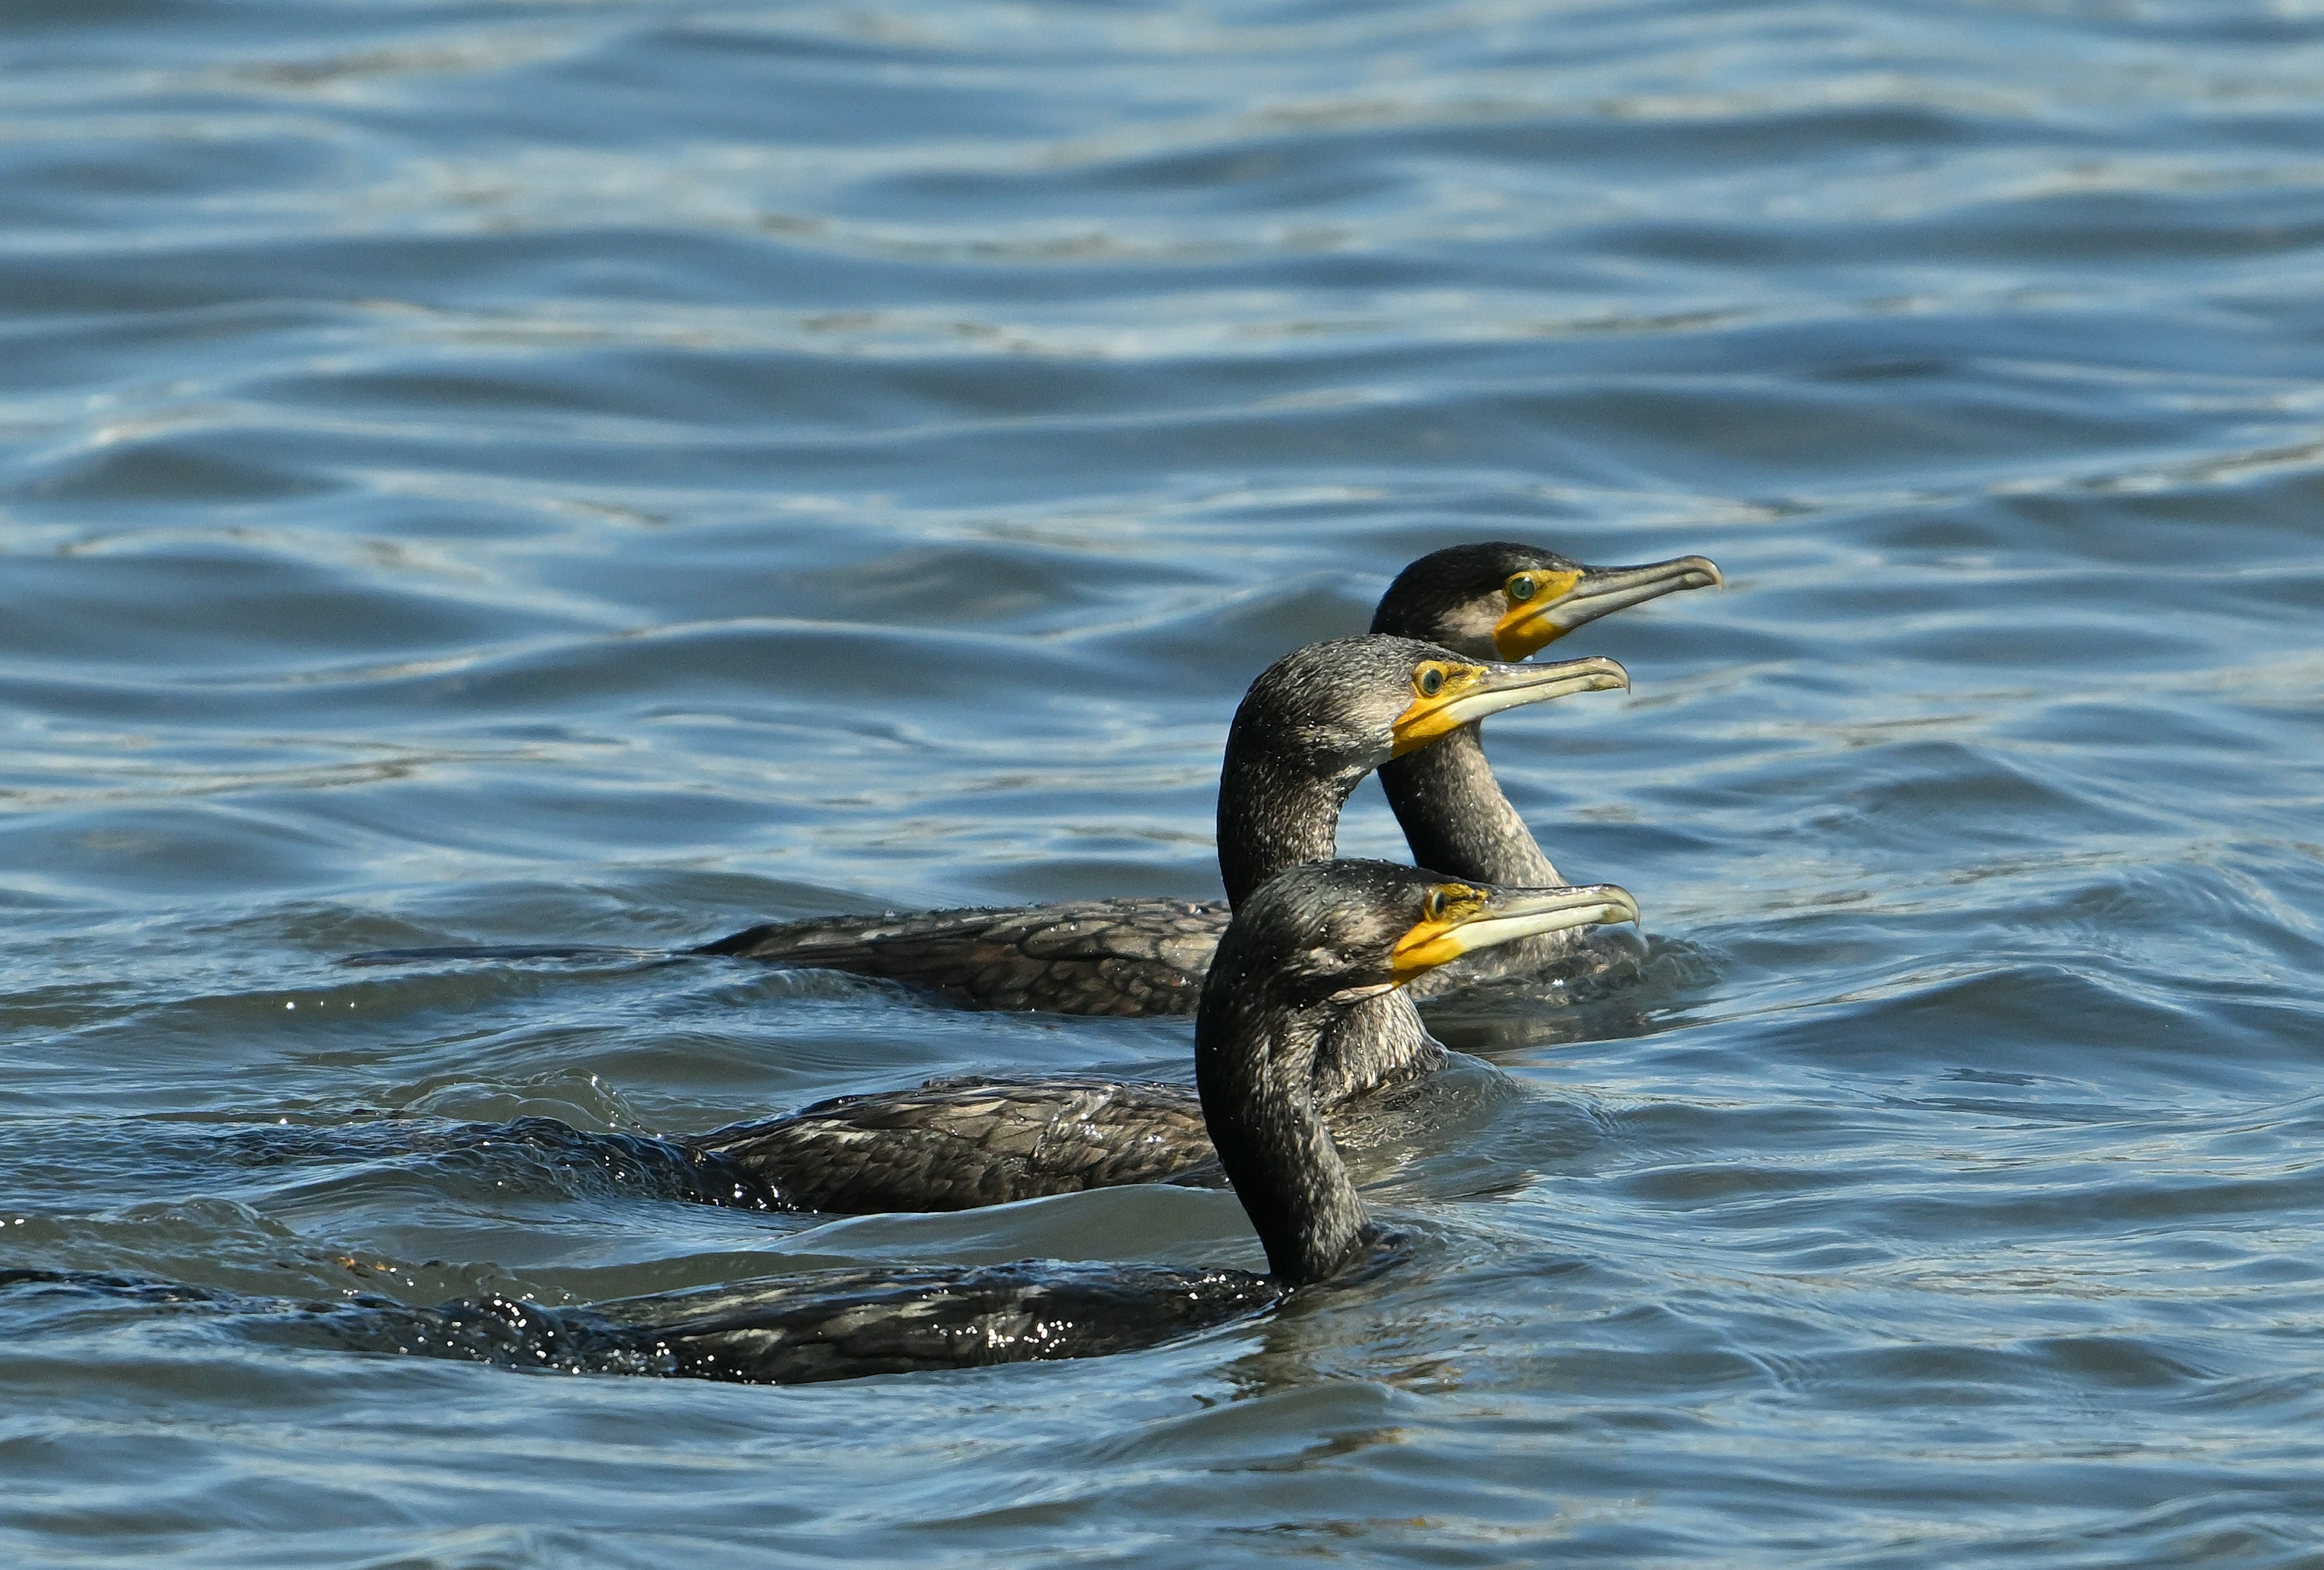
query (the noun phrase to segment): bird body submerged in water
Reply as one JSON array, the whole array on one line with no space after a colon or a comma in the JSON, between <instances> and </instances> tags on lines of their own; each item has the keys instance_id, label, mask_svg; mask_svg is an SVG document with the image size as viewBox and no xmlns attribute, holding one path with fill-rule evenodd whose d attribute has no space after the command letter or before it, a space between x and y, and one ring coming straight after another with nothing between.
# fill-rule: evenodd
<instances>
[{"instance_id":1,"label":"bird body submerged in water","mask_svg":"<svg viewBox=\"0 0 2324 1570\"><path fill-rule=\"evenodd\" d=\"M1383 1243L1342 1162L1313 1092L1315 1061L1338 1018L1463 955L1591 922L1637 918L1630 897L1614 887L1496 891L1380 863L1344 862L1296 866L1247 900L1219 945L1196 1018L1196 1066L1203 1113L1222 1162L1266 1251L1269 1272L1099 1265L850 1270L554 1309L497 1296L420 1308L375 1297L322 1306L266 1301L123 1279L35 1270L0 1271L0 1288L102 1294L134 1301L211 1306L239 1316L254 1332L366 1351L461 1358L513 1367L785 1382L1114 1353L1222 1323L1359 1269Z\"/></svg>"},{"instance_id":2,"label":"bird body submerged in water","mask_svg":"<svg viewBox=\"0 0 2324 1570\"><path fill-rule=\"evenodd\" d=\"M1270 835L1306 860L1332 855L1342 790L1324 809L1292 795L1272 799L1228 789L1238 739L1260 740L1291 723L1247 701L1230 742L1217 823L1225 902L1136 897L876 917L833 916L757 926L692 951L881 977L925 988L968 1007L1093 1014L1148 1015L1188 1012L1237 892L1236 846ZM1520 660L1591 620L1672 592L1722 583L1717 567L1699 555L1637 567L1591 568L1534 546L1493 542L1447 548L1411 563L1380 600L1371 632L1432 643L1472 661ZM1417 864L1483 881L1540 885L1563 882L1501 790L1483 754L1477 715L1381 760L1376 767ZM1562 934L1525 946L1501 966L1539 965L1569 952L1577 939Z\"/></svg>"}]
</instances>

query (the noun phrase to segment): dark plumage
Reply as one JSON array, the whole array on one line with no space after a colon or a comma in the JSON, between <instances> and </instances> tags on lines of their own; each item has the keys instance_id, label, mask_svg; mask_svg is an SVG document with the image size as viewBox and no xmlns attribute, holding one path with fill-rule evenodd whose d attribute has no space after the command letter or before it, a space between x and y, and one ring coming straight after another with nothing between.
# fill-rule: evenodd
<instances>
[{"instance_id":1,"label":"dark plumage","mask_svg":"<svg viewBox=\"0 0 2324 1570\"><path fill-rule=\"evenodd\" d=\"M1027 1261L980 1267L868 1268L759 1279L573 1307L552 1307L497 1294L422 1307L369 1294L334 1302L293 1302L97 1272L0 1270L0 1291L19 1301L38 1293L103 1300L172 1312L206 1310L228 1316L252 1338L353 1352L455 1359L519 1370L788 1384L1106 1354L1139 1348L1248 1316L1278 1303L1290 1288L1274 1279L1239 1270L1197 1270Z\"/></svg>"},{"instance_id":2,"label":"dark plumage","mask_svg":"<svg viewBox=\"0 0 2324 1570\"><path fill-rule=\"evenodd\" d=\"M1134 1181L1205 1181L1217 1164L1185 1092L1168 1085L1106 1085L1080 1081L958 1080L842 1102L706 1136L696 1147L746 1168L783 1204L844 1211L954 1207ZM1235 897L1281 867L1332 855L1339 807L1366 770L1378 766L1424 865L1439 856L1478 881L1545 886L1563 882L1493 779L1473 722L1394 757L1393 706L1409 694L1410 670L1435 646L1343 640L1298 651L1255 681L1231 728L1218 813L1222 878ZM1126 899L997 911L945 912L873 923L847 919L754 929L709 950L781 958L913 981L990 1005L1121 1013L1178 1011L1192 1006L1227 908ZM1471 660L1536 649L1557 632L1539 625L1547 615L1578 625L1618 606L1718 577L1700 557L1640 568L1591 569L1530 546L1501 542L1440 550L1409 566L1383 598L1375 633L1440 629ZM1426 1076L1444 1061L1406 991L1357 1003L1336 1020L1306 1067L1315 1104L1331 1112L1375 1089ZM1569 954L1582 935L1566 930L1509 945L1494 957L1527 969ZM1532 592L1513 599L1512 581L1530 577ZM1455 767L1434 768L1439 753L1457 754Z\"/></svg>"},{"instance_id":3,"label":"dark plumage","mask_svg":"<svg viewBox=\"0 0 2324 1570\"><path fill-rule=\"evenodd\" d=\"M1619 890L1485 891L1379 863L1330 863L1293 867L1248 899L1222 939L1196 1018L1196 1062L1203 1115L1268 1259L1270 1271L1035 1264L827 1271L556 1309L494 1295L423 1308L377 1297L319 1305L262 1299L118 1277L38 1270L0 1271L0 1291L78 1294L170 1309L205 1307L232 1315L254 1334L365 1351L459 1358L513 1368L789 1382L1104 1353L1151 1344L1265 1308L1296 1288L1332 1280L1374 1254L1379 1240L1313 1097L1314 1062L1333 1023L1353 1006L1468 951L1591 919L1635 919L1635 907Z\"/></svg>"},{"instance_id":4,"label":"dark plumage","mask_svg":"<svg viewBox=\"0 0 2324 1570\"><path fill-rule=\"evenodd\" d=\"M793 966L830 969L904 982L982 1009L1142 1016L1192 1013L1204 971L1230 911L1222 902L1199 903L1155 897L1084 900L1032 907L958 910L873 918L838 916L756 927L693 951L700 955L743 957Z\"/></svg>"},{"instance_id":5,"label":"dark plumage","mask_svg":"<svg viewBox=\"0 0 2324 1570\"><path fill-rule=\"evenodd\" d=\"M703 947L694 952L872 974L923 985L969 1005L1097 1014L1191 1012L1210 954L1234 903L1283 868L1333 855L1340 808L1363 777L1397 755L1425 748L1443 733L1411 718L1427 704L1510 707L1595 688L1628 687L1627 675L1610 660L1582 660L1536 668L1462 660L1421 641L1378 634L1309 644L1277 661L1252 683L1231 722L1222 762L1216 820L1218 854L1227 905L1137 899L873 918L835 917L761 926ZM1464 685L1424 698L1417 687L1450 673Z\"/></svg>"},{"instance_id":6,"label":"dark plumage","mask_svg":"<svg viewBox=\"0 0 2324 1570\"><path fill-rule=\"evenodd\" d=\"M956 1208L1130 1182L1206 1181L1218 1168L1186 1090L1166 1084L973 1078L840 1100L687 1141L689 1159L710 1161L745 1203L846 1212ZM1411 836L1481 881L1546 885L1561 882L1486 767L1474 722L1425 734L1397 725L1416 705L1418 672L1444 663L1451 651L1390 634L1314 644L1279 661L1252 684L1231 727L1217 813L1222 873L1231 899L1240 899L1277 870L1333 855L1339 808L1367 771L1397 771L1447 747L1462 748L1463 765L1403 791L1397 806ZM828 918L753 928L696 950L908 981L982 1006L1126 1015L1191 1011L1229 908L1151 898L882 918ZM1699 557L1639 568L1591 569L1524 545L1493 544L1442 550L1410 566L1383 598L1379 620L1443 628L1471 660L1504 636L1521 652L1545 642L1542 612L1579 623L1611 607L1718 577ZM1305 1068L1316 1106L1335 1110L1372 1090L1424 1077L1444 1062L1406 991L1360 1002L1336 1020ZM1504 684L1569 670L1572 684L1625 679L1602 660L1559 667L1479 666ZM1519 946L1528 965L1565 954L1574 935L1556 932ZM1489 879L1470 869L1487 856L1512 870ZM1536 591L1513 601L1512 578L1530 573ZM1508 686L1514 698L1548 690Z\"/></svg>"},{"instance_id":7,"label":"dark plumage","mask_svg":"<svg viewBox=\"0 0 2324 1570\"><path fill-rule=\"evenodd\" d=\"M1718 568L1704 557L1684 557L1639 567L1591 568L1552 551L1522 543L1499 541L1449 547L1410 563L1383 596L1371 624L1373 633L1426 638L1472 658L1521 659L1600 615L1678 590L1722 584ZM1380 781L1417 864L1480 882L1542 886L1564 881L1502 790L1485 756L1480 725L1471 723L1425 749L1392 760L1379 767ZM1495 974L1517 974L1554 963L1584 944L1585 935L1576 932L1548 936L1499 950L1489 964L1430 977L1414 991L1425 997Z\"/></svg>"},{"instance_id":8,"label":"dark plumage","mask_svg":"<svg viewBox=\"0 0 2324 1570\"><path fill-rule=\"evenodd\" d=\"M1228 903L1128 898L1038 907L951 910L901 917L835 917L755 927L694 951L874 975L926 987L968 1007L1139 1016L1191 1011L1213 944L1239 892L1285 864L1333 854L1338 811L1367 767L1378 769L1418 864L1485 881L1538 885L1562 881L1493 778L1473 722L1423 745L1359 768L1333 792L1284 788L1281 767L1241 774L1240 761L1266 755L1296 762L1302 729L1330 715L1333 672L1314 662L1305 669L1277 667L1252 688L1231 730L1218 810L1218 845ZM1381 599L1371 632L1432 644L1475 660L1517 660L1598 616L1677 590L1720 583L1717 568L1699 556L1632 568L1592 568L1535 546L1492 541L1443 550L1409 564ZM1349 1057L1349 1094L1394 1076L1408 1042ZM1569 950L1572 938L1528 948L1521 962L1535 963ZM1534 592L1516 601L1511 586L1523 577Z\"/></svg>"},{"instance_id":9,"label":"dark plumage","mask_svg":"<svg viewBox=\"0 0 2324 1570\"><path fill-rule=\"evenodd\" d=\"M847 1213L972 1208L1041 1196L1146 1182L1222 1181L1195 1094L1180 1085L1078 1078L1027 1080L964 1077L930 1081L918 1089L835 1098L781 1117L734 1125L684 1142L684 1148L744 1174L770 1207Z\"/></svg>"},{"instance_id":10,"label":"dark plumage","mask_svg":"<svg viewBox=\"0 0 2324 1570\"><path fill-rule=\"evenodd\" d=\"M1216 1160L1183 1091L1167 1085L970 1079L857 1098L718 1132L693 1144L747 1168L784 1204L829 1210L945 1209L1125 1183L1198 1179ZM1423 745L1461 713L1512 706L1580 687L1622 683L1619 668L1600 660L1537 668L1448 662L1443 651L1415 641L1376 635L1310 645L1278 661L1253 683L1230 729L1218 812L1221 868L1231 900L1240 901L1278 872L1332 857L1339 808L1354 785L1388 756ZM1110 1010L1138 995L1192 1001L1211 956L1187 906L1167 906L1162 919L1142 924L1130 913L1156 903L1126 901L913 919L935 928L898 943L849 939L851 952L997 979L1016 989L1053 989L1063 976L1081 977ZM1363 1001L1337 1016L1305 1068L1316 1105L1333 1109L1370 1088L1433 1071L1443 1056L1400 991ZM1184 965L1173 993L1166 966Z\"/></svg>"},{"instance_id":11,"label":"dark plumage","mask_svg":"<svg viewBox=\"0 0 2324 1570\"><path fill-rule=\"evenodd\" d=\"M1665 593L1721 582L1717 568L1700 556L1633 568L1591 568L1552 551L1515 542L1490 542L1450 548L1416 560L1393 583L1375 613L1374 633L1426 637L1472 658L1520 658L1587 621ZM1379 769L1382 784L1418 864L1480 881L1544 884L1563 881L1499 787L1483 754L1479 724L1462 726L1430 748L1391 760ZM1552 600L1543 586L1571 578L1574 586ZM1525 605L1545 600L1545 607L1527 621L1517 621ZM1536 585L1526 600L1515 599L1510 585Z\"/></svg>"},{"instance_id":12,"label":"dark plumage","mask_svg":"<svg viewBox=\"0 0 2324 1570\"><path fill-rule=\"evenodd\" d=\"M1222 1154L1212 1143L1216 1126L1184 1087L1166 1083L1058 1079L960 1078L930 1082L918 1089L841 1098L780 1117L732 1127L683 1142L692 1159L745 1175L768 1205L841 1212L957 1209L1082 1189L1143 1182L1214 1181ZM1291 1061L1303 1102L1327 1117L1378 1085L1417 1077L1441 1065L1444 1049L1427 1036L1402 986L1336 1002ZM1204 984L1196 1038L1232 1039L1238 1027L1202 1022L1227 1006L1214 999L1258 997L1247 951L1240 972ZM1280 874L1268 885L1304 886L1292 874L1314 866L1376 866L1379 864L1309 863Z\"/></svg>"}]
</instances>

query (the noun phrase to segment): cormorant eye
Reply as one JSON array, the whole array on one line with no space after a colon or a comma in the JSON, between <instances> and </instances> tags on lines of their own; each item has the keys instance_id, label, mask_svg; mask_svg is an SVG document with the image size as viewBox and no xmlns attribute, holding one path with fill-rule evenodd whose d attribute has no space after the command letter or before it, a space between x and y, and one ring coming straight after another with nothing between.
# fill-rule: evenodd
<instances>
[{"instance_id":1,"label":"cormorant eye","mask_svg":"<svg viewBox=\"0 0 2324 1570\"><path fill-rule=\"evenodd\" d=\"M1425 896L1423 912L1425 919L1432 923L1442 919L1445 901L1443 891L1440 888L1431 888Z\"/></svg>"},{"instance_id":2,"label":"cormorant eye","mask_svg":"<svg viewBox=\"0 0 2324 1570\"><path fill-rule=\"evenodd\" d=\"M1507 596L1514 604L1521 604L1533 598L1539 587L1537 581L1531 574L1519 574L1511 577L1506 586Z\"/></svg>"},{"instance_id":3,"label":"cormorant eye","mask_svg":"<svg viewBox=\"0 0 2324 1570\"><path fill-rule=\"evenodd\" d=\"M1415 673L1414 685L1416 691L1424 697L1434 697L1443 689L1445 680L1445 672L1441 665L1430 664L1420 667Z\"/></svg>"}]
</instances>

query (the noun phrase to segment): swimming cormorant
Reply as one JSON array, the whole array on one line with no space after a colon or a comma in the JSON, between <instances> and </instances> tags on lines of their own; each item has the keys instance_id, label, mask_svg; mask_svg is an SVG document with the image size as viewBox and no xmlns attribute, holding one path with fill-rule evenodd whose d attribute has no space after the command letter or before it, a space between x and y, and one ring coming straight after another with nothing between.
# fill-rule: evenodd
<instances>
[{"instance_id":1,"label":"swimming cormorant","mask_svg":"<svg viewBox=\"0 0 2324 1570\"><path fill-rule=\"evenodd\" d=\"M962 1076L930 1081L916 1088L844 1096L678 1141L582 1134L549 1119L451 1132L456 1141L520 1144L555 1159L652 1171L674 1195L749 1207L855 1214L962 1209L1103 1186L1217 1179L1218 1165L1194 1091L1180 1084L1078 1077ZM1254 681L1231 727L1219 808L1220 860L1230 895L1240 900L1284 868L1332 857L1339 806L1365 772L1499 710L1579 691L1628 685L1620 666L1600 658L1537 667L1468 661L1415 641L1377 634L1312 644L1286 657ZM1103 989L1111 998L1198 996L1217 933L1201 908L1161 900L1106 900L1007 913L1026 932L996 953L954 928L918 953L904 946L869 945L869 955L919 980L935 973L991 981L991 971ZM1328 1112L1372 1089L1423 1078L1445 1060L1404 991L1397 988L1341 1010L1310 1062L1312 1101ZM1123 949L1098 961L1056 957L1060 950L1102 938ZM919 919L935 927L961 919L955 912ZM1185 927L1141 918L1157 910Z\"/></svg>"},{"instance_id":2,"label":"swimming cormorant","mask_svg":"<svg viewBox=\"0 0 2324 1570\"><path fill-rule=\"evenodd\" d=\"M1204 1179L1213 1160L1192 1095L1177 1084L963 1077L871 1096L845 1097L687 1141L696 1160L731 1160L781 1205L843 1211L957 1208L1126 1182ZM850 957L871 964L968 965L973 962L1070 987L1116 1011L1157 1011L1193 990L1223 909L1134 900L1002 912L950 912L918 919L920 947L875 939L853 947ZM1718 568L1699 556L1635 568L1591 569L1528 546L1499 543L1442 550L1408 567L1383 601L1382 614L1443 627L1473 649L1480 637L1526 653L1600 614L1671 590L1719 581ZM1370 1091L1425 1077L1446 1060L1405 990L1360 1002L1337 1020L1313 1062L1316 1105L1335 1111ZM1492 779L1472 720L1430 737L1430 747L1394 747L1376 766L1393 768L1447 744L1462 746L1466 762L1425 811L1412 808L1443 845L1531 857L1540 886L1562 882ZM1300 799L1288 792L1232 791L1222 781L1220 859L1231 896L1259 840L1232 826L1260 803ZM1266 697L1256 683L1230 734L1228 777L1241 748L1278 744L1295 716L1269 682ZM1276 821L1319 828L1308 840L1272 842L1290 859L1328 857L1338 807L1355 780ZM1578 930L1563 930L1517 944L1529 967L1568 952ZM998 918L1001 924L968 937L963 921ZM1329 690L1305 679L1287 685L1314 701ZM1471 831L1459 821L1473 813L1484 827Z\"/></svg>"},{"instance_id":3,"label":"swimming cormorant","mask_svg":"<svg viewBox=\"0 0 2324 1570\"><path fill-rule=\"evenodd\" d=\"M1126 898L1028 907L940 910L898 917L839 916L761 925L690 951L904 980L970 1007L1101 1014L1159 1015L1190 1011L1210 952L1239 892L1286 862L1250 854L1266 844L1265 832L1246 817L1248 804L1269 805L1277 833L1296 836L1300 860L1331 855L1342 789L1323 814L1295 790L1268 796L1231 790L1239 746L1281 746L1292 718L1262 704L1255 685L1231 730L1218 813L1219 855L1228 902ZM1678 590L1722 583L1718 568L1699 555L1637 567L1591 568L1527 544L1493 542L1449 548L1416 560L1400 574L1379 603L1371 631L1448 647L1472 660L1519 660L1597 617ZM1426 736L1427 746L1400 744L1376 763L1417 863L1488 882L1544 885L1563 882L1501 790L1484 758L1475 718ZM1563 953L1576 940L1570 935L1524 947L1528 965Z\"/></svg>"},{"instance_id":4,"label":"swimming cormorant","mask_svg":"<svg viewBox=\"0 0 2324 1570\"><path fill-rule=\"evenodd\" d=\"M1639 566L1593 568L1538 547L1507 540L1454 546L1418 559L1405 568L1380 600L1371 631L1428 640L1472 658L1519 660L1599 616L1679 590L1724 585L1720 569L1705 557L1690 556ZM1545 886L1564 881L1502 790L1484 754L1480 725L1471 724L1446 735L1430 748L1393 758L1379 769L1380 781L1417 864L1485 883ZM1471 984L1489 975L1529 972L1568 955L1587 940L1579 931L1552 935L1498 949L1490 961L1435 974L1413 989L1417 997Z\"/></svg>"},{"instance_id":5,"label":"swimming cormorant","mask_svg":"<svg viewBox=\"0 0 2324 1570\"><path fill-rule=\"evenodd\" d=\"M1269 1272L1045 1263L824 1271L568 1307L548 1307L496 1295L421 1308L372 1296L336 1304L294 1304L113 1277L41 1270L0 1270L0 1287L88 1292L168 1305L208 1305L235 1315L254 1332L358 1350L466 1359L520 1368L784 1383L1099 1354L1135 1348L1251 1314L1295 1291L1361 1269L1393 1248L1371 1223L1312 1093L1316 1055L1339 1016L1464 954L1594 921L1636 919L1635 903L1615 888L1484 889L1385 863L1339 862L1294 866L1245 900L1218 947L1195 1020L1195 1057L1203 1113L1222 1163L1266 1251Z\"/></svg>"},{"instance_id":6,"label":"swimming cormorant","mask_svg":"<svg viewBox=\"0 0 2324 1570\"><path fill-rule=\"evenodd\" d=\"M678 1141L637 1141L635 1150L598 1150L608 1140L536 1119L482 1134L540 1148L555 1158L642 1165L671 1178L673 1192L750 1206L852 1213L966 1208L1096 1187L1214 1178L1218 1169L1194 1094L1184 1085L1096 1079L965 1076L834 1100ZM1455 671L1438 650L1382 637L1316 644L1286 658L1252 685L1231 732L1219 812L1222 869L1231 893L1240 894L1277 867L1331 855L1340 803L1366 770L1458 737L1477 760L1446 813L1480 812L1517 822L1475 746L1475 718L1501 707L1623 679L1610 661L1533 669L1538 688L1493 666ZM1157 900L1116 900L1001 911L943 912L881 924L853 918L752 929L706 952L757 954L773 947L787 962L867 970L993 999L1013 988L1019 1005L1087 1003L1111 1012L1178 1012L1196 992L1226 909ZM1700 557L1637 568L1585 569L1524 546L1493 545L1442 551L1409 568L1383 605L1470 641L1502 630L1536 648L1550 636L1533 601L1580 601L1567 623L1717 575ZM1338 1019L1313 1061L1314 1104L1333 1111L1370 1090L1423 1078L1445 1061L1404 990L1359 1002ZM1549 587L1510 581L1533 572ZM1560 881L1543 857L1544 884Z\"/></svg>"},{"instance_id":7,"label":"swimming cormorant","mask_svg":"<svg viewBox=\"0 0 2324 1570\"><path fill-rule=\"evenodd\" d=\"M1333 856L1340 808L1357 784L1379 766L1463 731L1489 714L1576 692L1628 687L1622 667L1601 658L1535 667L1465 660L1421 641L1375 633L1310 644L1279 660L1251 683L1231 722L1223 755L1216 815L1217 854L1228 901L1204 903L1146 897L1089 900L1030 907L945 910L899 917L835 917L761 925L689 952L862 974L905 982L974 1006L1088 1014L1159 1015L1192 1012L1211 951L1233 904L1286 866Z\"/></svg>"}]
</instances>

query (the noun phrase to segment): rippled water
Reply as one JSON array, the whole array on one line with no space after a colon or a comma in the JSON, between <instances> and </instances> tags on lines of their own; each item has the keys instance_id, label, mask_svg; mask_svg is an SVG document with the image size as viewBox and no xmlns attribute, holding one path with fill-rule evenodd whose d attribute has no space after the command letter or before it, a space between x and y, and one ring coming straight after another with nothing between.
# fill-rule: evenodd
<instances>
[{"instance_id":1,"label":"rippled water","mask_svg":"<svg viewBox=\"0 0 2324 1570\"><path fill-rule=\"evenodd\" d=\"M1471 1005L1435 1022L1472 1053L1410 1141L1364 1156L1373 1205L1419 1240L1403 1270L1204 1337L1101 1361L782 1390L545 1375L267 1344L150 1307L0 1300L0 1554L21 1564L440 1566L881 1562L2181 1565L2324 1563L2324 15L2304 4L1506 4L717 6L642 1L337 5L22 0L0 13L0 885L9 919L0 1046L0 1264L115 1270L269 1295L600 1298L832 1261L1259 1260L1227 1195L1130 1189L938 1217L772 1218L646 1199L543 1164L409 1156L321 1136L387 1113L676 1131L946 1071L1188 1071L1186 1023L964 1015L868 983L716 965L338 965L357 949L467 942L679 943L779 915L1134 891L1208 895L1217 750L1243 684L1296 642L1357 630L1397 568L1443 543L1512 536L1615 563L1706 551L1730 582L1598 624L1560 649L1620 657L1637 686L1496 722L1503 779L1563 868L1638 893L1649 943L1636 976L1571 1007ZM1402 850L1372 787L1342 847Z\"/></svg>"}]
</instances>

